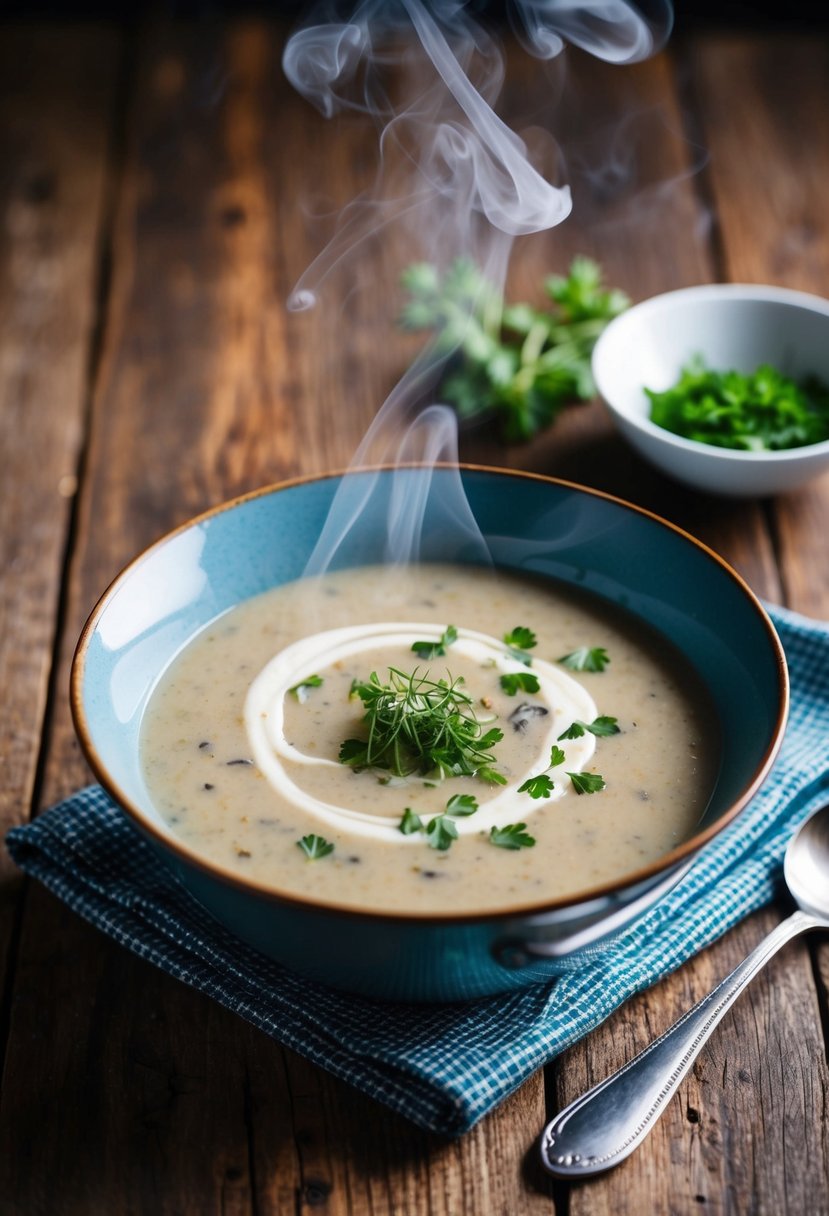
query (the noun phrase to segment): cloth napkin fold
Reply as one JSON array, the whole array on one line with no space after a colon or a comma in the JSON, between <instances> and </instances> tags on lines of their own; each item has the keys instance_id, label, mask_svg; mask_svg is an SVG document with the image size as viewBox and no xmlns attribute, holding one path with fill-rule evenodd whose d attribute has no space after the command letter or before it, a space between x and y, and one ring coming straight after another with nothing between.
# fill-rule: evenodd
<instances>
[{"instance_id":1,"label":"cloth napkin fold","mask_svg":"<svg viewBox=\"0 0 829 1216\"><path fill-rule=\"evenodd\" d=\"M205 992L281 1042L427 1129L450 1136L465 1132L542 1065L595 1027L628 997L666 975L776 894L784 849L795 827L829 798L829 627L775 607L770 612L786 651L792 681L792 708L786 738L771 775L745 812L711 844L680 883L595 960L555 982L466 1004L419 1006L384 1005L342 994L294 975L234 939L192 899L99 786L84 789L6 837L14 861L80 914L120 943L182 981Z\"/></svg>"}]
</instances>

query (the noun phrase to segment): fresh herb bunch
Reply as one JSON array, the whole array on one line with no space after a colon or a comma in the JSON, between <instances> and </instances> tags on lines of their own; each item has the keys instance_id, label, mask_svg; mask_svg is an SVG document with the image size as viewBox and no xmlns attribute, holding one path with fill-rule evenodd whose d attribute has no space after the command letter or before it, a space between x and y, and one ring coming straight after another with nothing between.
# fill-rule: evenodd
<instances>
[{"instance_id":1,"label":"fresh herb bunch","mask_svg":"<svg viewBox=\"0 0 829 1216\"><path fill-rule=\"evenodd\" d=\"M433 264L412 264L403 275L403 285L410 297L401 314L401 325L411 331L435 331L437 352L450 356L440 393L464 420L485 413L497 414L507 441L526 441L551 423L567 402L590 399L596 394L589 361L594 345L607 323L630 304L621 291L604 288L599 266L587 257L574 258L566 277L548 276L544 286L552 306L544 311L524 303L510 305L470 260L457 260L442 277Z\"/></svg>"},{"instance_id":2,"label":"fresh herb bunch","mask_svg":"<svg viewBox=\"0 0 829 1216\"><path fill-rule=\"evenodd\" d=\"M651 421L680 436L710 445L731 449L751 451L769 451L796 448L829 439L829 387L814 377L797 382L784 376L775 368L764 364L750 374L710 370L700 357L684 366L677 384L662 392L644 389L651 402Z\"/></svg>"},{"instance_id":3,"label":"fresh herb bunch","mask_svg":"<svg viewBox=\"0 0 829 1216\"><path fill-rule=\"evenodd\" d=\"M407 776L413 773L477 777L489 783L505 785L506 779L495 769L496 759L491 750L504 736L499 727L486 730L475 715L472 698L462 690L460 679L434 680L415 671L410 674L390 666L388 681L382 682L374 671L366 682L355 681L351 692L362 700L365 711L363 719L368 728L368 740L348 739L341 746L339 756L341 762L356 769L373 768L389 771L394 776Z\"/></svg>"}]
</instances>

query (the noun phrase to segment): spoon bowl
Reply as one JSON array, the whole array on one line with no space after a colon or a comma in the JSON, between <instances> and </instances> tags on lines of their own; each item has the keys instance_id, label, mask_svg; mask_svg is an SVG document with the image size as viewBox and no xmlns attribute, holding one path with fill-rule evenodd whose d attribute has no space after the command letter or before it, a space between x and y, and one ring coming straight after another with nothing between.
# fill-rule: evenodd
<instances>
[{"instance_id":1,"label":"spoon bowl","mask_svg":"<svg viewBox=\"0 0 829 1216\"><path fill-rule=\"evenodd\" d=\"M784 863L784 878L788 888L800 909L829 921L829 806L812 815L793 836L787 848Z\"/></svg>"},{"instance_id":2,"label":"spoon bowl","mask_svg":"<svg viewBox=\"0 0 829 1216\"><path fill-rule=\"evenodd\" d=\"M727 978L634 1059L565 1108L544 1130L540 1148L543 1168L558 1178L586 1178L610 1169L632 1154L655 1124L705 1042L753 977L787 941L811 929L829 929L829 804L813 814L799 828L787 846L784 863L784 879L799 908L768 935Z\"/></svg>"}]
</instances>

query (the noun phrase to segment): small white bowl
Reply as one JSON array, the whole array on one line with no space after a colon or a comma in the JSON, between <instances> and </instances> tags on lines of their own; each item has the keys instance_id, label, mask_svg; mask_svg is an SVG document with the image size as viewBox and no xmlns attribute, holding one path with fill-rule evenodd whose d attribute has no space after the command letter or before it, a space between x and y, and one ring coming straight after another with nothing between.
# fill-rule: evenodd
<instances>
[{"instance_id":1,"label":"small white bowl","mask_svg":"<svg viewBox=\"0 0 829 1216\"><path fill-rule=\"evenodd\" d=\"M610 323L593 349L592 366L597 390L624 436L641 455L673 478L699 489L728 496L765 496L791 490L829 468L829 441L784 451L759 453L724 449L683 438L649 421L650 403L643 388L662 391L675 384L684 365L697 354L714 370L752 372L761 364L770 364L786 375L798 378L812 374L829 384L829 299L771 286L718 284L688 288L656 296L635 306Z\"/></svg>"}]
</instances>

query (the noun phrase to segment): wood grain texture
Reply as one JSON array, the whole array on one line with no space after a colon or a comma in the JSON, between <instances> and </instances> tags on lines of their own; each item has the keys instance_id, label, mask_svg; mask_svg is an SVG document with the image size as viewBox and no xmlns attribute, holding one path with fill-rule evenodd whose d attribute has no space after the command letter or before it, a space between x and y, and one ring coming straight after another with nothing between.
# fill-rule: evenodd
<instances>
[{"instance_id":1,"label":"wood grain texture","mask_svg":"<svg viewBox=\"0 0 829 1216\"><path fill-rule=\"evenodd\" d=\"M4 754L0 780L0 832L29 816L51 663L65 544L83 439L87 392L86 376L97 306L96 293L119 45L117 36L104 30L61 30L60 39L28 27L11 28L0 38L0 159L4 168L0 181L0 449L4 470L0 485L0 683L4 691ZM11 869L4 850L0 855L0 882L8 881Z\"/></svg>"},{"instance_id":2,"label":"wood grain texture","mask_svg":"<svg viewBox=\"0 0 829 1216\"><path fill-rule=\"evenodd\" d=\"M820 1213L827 1169L826 948L789 946L725 1022L647 1144L621 1169L585 1187L554 1187L535 1167L535 1141L549 1111L541 1072L458 1143L427 1136L110 942L33 884L27 895L11 998L0 1124L0 1211L79 1213L327 1213L331 1216L425 1216L690 1212ZM287 87L279 66L282 31L253 20L224 26L159 24L138 40L125 145L108 165L118 167L112 286L102 326L103 356L92 394L91 433L67 588L57 687L65 687L74 640L97 597L121 565L165 530L218 501L280 477L344 466L417 345L394 331L397 274L411 256L410 232L398 225L369 238L324 281L316 310L290 314L287 295L334 227L330 211L373 184L376 148L364 122L350 117L326 123ZM563 269L574 252L593 254L634 297L717 276L712 220L733 268L747 248L715 175L715 140L727 140L725 111L715 111L710 178L700 183L698 146L689 141L671 57L622 71L571 54L552 74L523 60L505 100L507 114L558 125L577 203L573 217L553 233L518 244L510 291L537 300L543 273ZM807 522L774 506L704 500L661 479L622 446L596 405L574 409L533 446L507 450L478 429L462 435L463 456L567 476L628 498L685 526L725 555L763 595L827 608L795 541L803 527L816 546L822 500L798 497ZM726 973L778 918L767 908L655 989L636 998L546 1071L551 1106L559 1106L639 1049ZM62 698L56 697L40 802L48 804L88 780ZM693 71L717 80L726 50L751 80L755 110L765 107L752 44L711 42L693 48ZM41 591L53 621L58 588L53 574ZM775 118L757 120L766 134L751 154L764 156ZM105 179L108 161L102 147L89 174ZM36 693L44 677L32 667L21 686ZM768 155L785 156L777 135Z\"/></svg>"}]
</instances>

